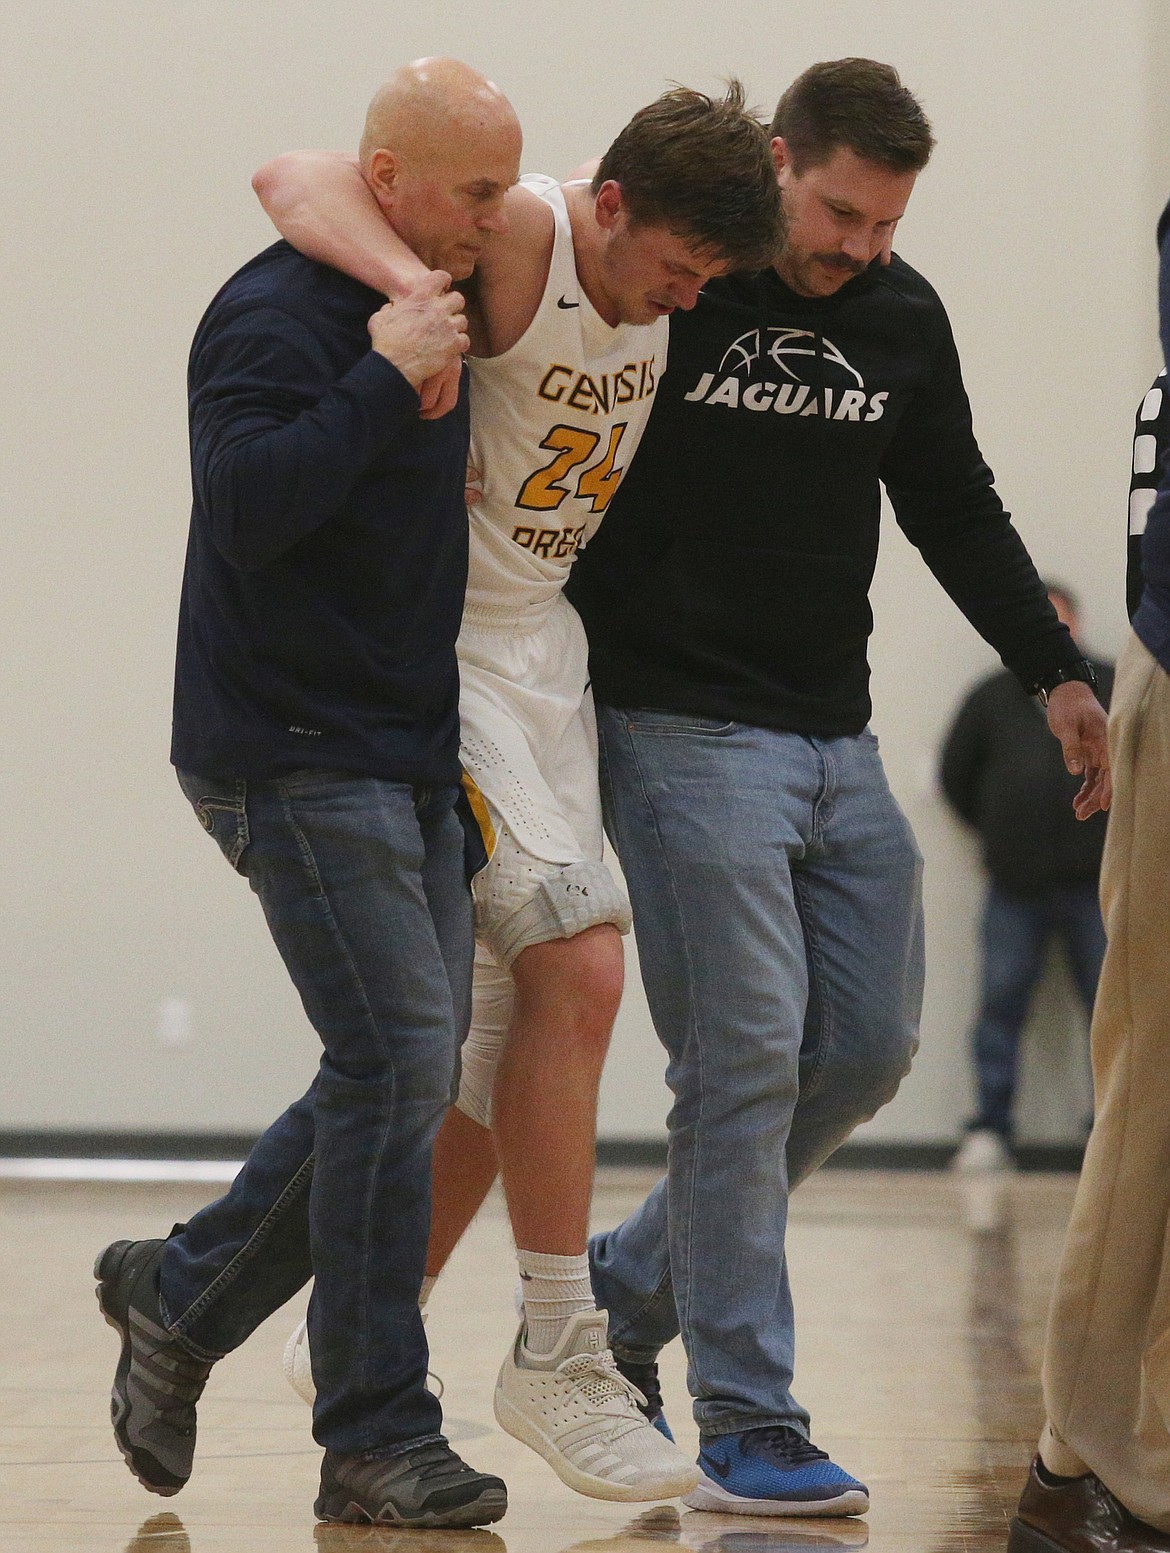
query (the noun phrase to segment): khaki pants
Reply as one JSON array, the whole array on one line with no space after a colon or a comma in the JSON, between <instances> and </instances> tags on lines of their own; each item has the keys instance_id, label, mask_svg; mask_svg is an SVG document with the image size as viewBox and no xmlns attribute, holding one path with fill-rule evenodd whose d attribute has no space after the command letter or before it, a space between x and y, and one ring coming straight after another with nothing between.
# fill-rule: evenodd
<instances>
[{"instance_id":1,"label":"khaki pants","mask_svg":"<svg viewBox=\"0 0 1170 1553\"><path fill-rule=\"evenodd\" d=\"M1095 1473L1133 1514L1163 1530L1170 1530L1170 677L1132 635L1119 661L1109 726L1114 795L1101 872L1101 901L1109 940L1091 1025L1096 1116L1075 1201L1050 1316L1042 1379L1048 1422L1040 1444L1043 1461L1056 1474Z\"/></svg>"}]
</instances>

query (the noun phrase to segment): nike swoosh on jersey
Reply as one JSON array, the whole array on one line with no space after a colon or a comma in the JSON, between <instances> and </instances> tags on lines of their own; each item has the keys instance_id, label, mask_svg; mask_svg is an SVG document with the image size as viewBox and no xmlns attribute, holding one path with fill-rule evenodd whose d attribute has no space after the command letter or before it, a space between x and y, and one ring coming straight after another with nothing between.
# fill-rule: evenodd
<instances>
[{"instance_id":1,"label":"nike swoosh on jersey","mask_svg":"<svg viewBox=\"0 0 1170 1553\"><path fill-rule=\"evenodd\" d=\"M580 307L578 301L571 301L562 296L557 303L558 308L566 310Z\"/></svg>"}]
</instances>

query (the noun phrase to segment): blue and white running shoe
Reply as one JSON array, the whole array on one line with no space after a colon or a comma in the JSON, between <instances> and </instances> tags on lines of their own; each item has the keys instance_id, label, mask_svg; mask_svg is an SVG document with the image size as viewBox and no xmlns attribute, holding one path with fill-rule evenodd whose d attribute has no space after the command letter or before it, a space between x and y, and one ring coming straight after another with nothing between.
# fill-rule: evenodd
<instances>
[{"instance_id":1,"label":"blue and white running shoe","mask_svg":"<svg viewBox=\"0 0 1170 1553\"><path fill-rule=\"evenodd\" d=\"M682 1500L690 1509L761 1515L792 1516L843 1516L863 1514L869 1509L868 1488L832 1462L828 1456L790 1426L767 1426L701 1441L699 1464L701 1476L697 1487Z\"/></svg>"}]
</instances>

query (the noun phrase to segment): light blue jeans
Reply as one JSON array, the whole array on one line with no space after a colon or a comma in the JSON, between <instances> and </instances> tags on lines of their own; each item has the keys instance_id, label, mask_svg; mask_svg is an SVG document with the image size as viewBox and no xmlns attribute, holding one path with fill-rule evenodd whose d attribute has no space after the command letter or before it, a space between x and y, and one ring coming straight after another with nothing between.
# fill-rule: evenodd
<instances>
[{"instance_id":1,"label":"light blue jeans","mask_svg":"<svg viewBox=\"0 0 1170 1553\"><path fill-rule=\"evenodd\" d=\"M643 982L658 1035L667 1051L670 1090L668 1173L637 1211L590 1243L594 1282L618 1356L644 1363L682 1331L696 1421L707 1437L778 1423L808 1432L808 1414L793 1400L794 1322L785 1251L788 1192L895 1093L916 1049L923 980L921 860L908 823L890 793L873 735L822 739L670 712L599 707L605 821L630 887Z\"/></svg>"}]
</instances>

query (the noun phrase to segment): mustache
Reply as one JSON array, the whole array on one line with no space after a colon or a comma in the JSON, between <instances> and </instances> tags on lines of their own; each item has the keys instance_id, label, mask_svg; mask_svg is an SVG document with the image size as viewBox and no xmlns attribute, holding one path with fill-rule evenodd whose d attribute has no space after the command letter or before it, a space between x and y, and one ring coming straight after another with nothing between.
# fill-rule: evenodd
<instances>
[{"instance_id":1,"label":"mustache","mask_svg":"<svg viewBox=\"0 0 1170 1553\"><path fill-rule=\"evenodd\" d=\"M847 256L839 254L818 254L813 256L815 260L823 266L856 276L868 268L868 263L861 261L854 261Z\"/></svg>"}]
</instances>

